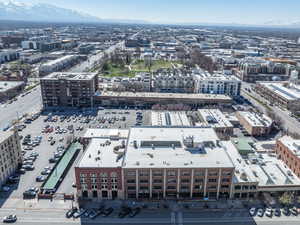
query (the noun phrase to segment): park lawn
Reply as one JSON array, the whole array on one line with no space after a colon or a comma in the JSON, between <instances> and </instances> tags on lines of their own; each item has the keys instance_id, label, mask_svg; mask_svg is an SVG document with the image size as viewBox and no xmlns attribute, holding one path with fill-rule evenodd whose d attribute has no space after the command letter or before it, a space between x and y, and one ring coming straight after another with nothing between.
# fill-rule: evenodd
<instances>
[{"instance_id":1,"label":"park lawn","mask_svg":"<svg viewBox=\"0 0 300 225\"><path fill-rule=\"evenodd\" d=\"M152 62L151 71L155 71L161 68L171 68L172 66L172 62L161 60L155 60L153 61ZM145 64L143 60L139 60L137 61L131 65L131 69L134 71L143 72L149 72L149 68L145 66Z\"/></svg>"},{"instance_id":2,"label":"park lawn","mask_svg":"<svg viewBox=\"0 0 300 225\"><path fill-rule=\"evenodd\" d=\"M114 64L109 64L109 69L105 71L104 71L103 75L107 77L133 77L135 76L135 72L133 71L127 71L127 69L125 68L123 68Z\"/></svg>"}]
</instances>

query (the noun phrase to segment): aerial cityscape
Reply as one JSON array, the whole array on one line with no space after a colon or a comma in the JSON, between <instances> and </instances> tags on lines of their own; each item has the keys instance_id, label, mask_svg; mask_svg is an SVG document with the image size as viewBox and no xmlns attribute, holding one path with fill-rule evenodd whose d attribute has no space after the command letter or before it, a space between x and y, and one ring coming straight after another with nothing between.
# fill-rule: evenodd
<instances>
[{"instance_id":1,"label":"aerial cityscape","mask_svg":"<svg viewBox=\"0 0 300 225\"><path fill-rule=\"evenodd\" d=\"M227 224L232 225L300 225L300 2L293 0L280 1L256 0L248 2L233 0L224 1L216 0L156 1L146 2L134 0L89 1L69 0L30 0L8 1L0 0L0 224L13 223L24 225L90 225L94 224L187 225Z\"/></svg>"}]
</instances>

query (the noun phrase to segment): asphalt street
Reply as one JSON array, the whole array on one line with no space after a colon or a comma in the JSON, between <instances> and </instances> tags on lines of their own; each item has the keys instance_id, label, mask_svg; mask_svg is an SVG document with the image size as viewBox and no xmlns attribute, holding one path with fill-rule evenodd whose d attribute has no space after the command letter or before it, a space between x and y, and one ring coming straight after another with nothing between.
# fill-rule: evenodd
<instances>
[{"instance_id":1,"label":"asphalt street","mask_svg":"<svg viewBox=\"0 0 300 225\"><path fill-rule=\"evenodd\" d=\"M277 116L280 117L283 123L282 123L284 128L292 132L300 133L300 122L299 122L294 118L289 115L289 111L284 109L282 109L276 106L272 106L268 105L268 107L272 109ZM254 106L258 108L264 112L266 112L266 107L259 102L254 99L255 98L262 102L266 102L266 100L257 94L253 91L249 92L244 89L246 88L250 88L250 84L244 83L243 82L242 88L243 86L242 95L250 101ZM253 96L254 98L250 97Z\"/></svg>"},{"instance_id":2,"label":"asphalt street","mask_svg":"<svg viewBox=\"0 0 300 225\"><path fill-rule=\"evenodd\" d=\"M31 113L40 110L41 106L41 93L40 86L38 86L33 89L30 93L23 97L19 96L16 101L14 101L10 104L6 103L0 105L0 113L1 117L0 122L0 128L2 129L14 120L18 118L19 116L19 118L26 113Z\"/></svg>"},{"instance_id":3,"label":"asphalt street","mask_svg":"<svg viewBox=\"0 0 300 225\"><path fill-rule=\"evenodd\" d=\"M185 212L176 212L166 211L160 212L156 211L144 210L134 218L124 217L126 218L120 219L117 215L118 211L113 212L113 214L108 217L98 217L94 220L84 218L74 219L67 219L65 216L65 211L52 209L53 210L15 210L11 211L8 209L0 209L0 218L11 213L17 215L18 219L17 224L21 224L25 225L34 224L48 225L53 224L79 224L83 225L106 224L143 224L147 225L154 224L186 225L193 224L210 224L255 225L294 225L299 224L300 221L298 217L286 217L274 218L262 217L264 218L257 217L253 218L246 215L242 215L238 213L228 218L224 212L210 212L205 215L201 213L194 212L193 217L191 217L191 213L185 214ZM177 215L181 213L181 217Z\"/></svg>"}]
</instances>

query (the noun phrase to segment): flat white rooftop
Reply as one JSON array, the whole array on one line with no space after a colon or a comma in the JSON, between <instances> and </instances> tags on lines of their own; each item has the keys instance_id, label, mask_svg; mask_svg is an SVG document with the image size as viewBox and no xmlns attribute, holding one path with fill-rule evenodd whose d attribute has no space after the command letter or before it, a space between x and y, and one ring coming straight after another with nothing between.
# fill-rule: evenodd
<instances>
[{"instance_id":1,"label":"flat white rooftop","mask_svg":"<svg viewBox=\"0 0 300 225\"><path fill-rule=\"evenodd\" d=\"M123 163L123 168L233 168L233 164L231 160L220 144L219 140L215 132L212 128L206 128L194 127L190 128L184 127L180 128L176 127L138 127L129 129L130 130L125 157Z\"/></svg>"},{"instance_id":2,"label":"flat white rooftop","mask_svg":"<svg viewBox=\"0 0 300 225\"><path fill-rule=\"evenodd\" d=\"M89 80L93 79L96 75L96 73L80 73L62 72L54 72L40 79L43 80L58 80L62 79L69 80Z\"/></svg>"},{"instance_id":3,"label":"flat white rooftop","mask_svg":"<svg viewBox=\"0 0 300 225\"><path fill-rule=\"evenodd\" d=\"M260 82L259 84L263 86L281 97L284 99L291 101L300 99L300 85L294 85L291 87L285 87L282 82Z\"/></svg>"},{"instance_id":4,"label":"flat white rooftop","mask_svg":"<svg viewBox=\"0 0 300 225\"><path fill-rule=\"evenodd\" d=\"M202 119L200 123L202 125L208 125L215 128L219 128L223 127L226 128L230 128L234 126L232 124L229 120L219 109L198 109L198 111Z\"/></svg>"},{"instance_id":5,"label":"flat white rooftop","mask_svg":"<svg viewBox=\"0 0 300 225\"><path fill-rule=\"evenodd\" d=\"M98 93L97 96L108 97L115 98L113 97L124 98L152 98L163 99L167 98L176 99L181 99L200 100L218 100L223 101L221 100L227 101L231 101L232 99L228 96L220 94L196 94L176 93L169 93L149 92L118 92L105 91Z\"/></svg>"},{"instance_id":6,"label":"flat white rooftop","mask_svg":"<svg viewBox=\"0 0 300 225\"><path fill-rule=\"evenodd\" d=\"M152 111L151 114L151 118L152 126L190 126L191 124L185 112L172 112L156 111Z\"/></svg>"},{"instance_id":7,"label":"flat white rooftop","mask_svg":"<svg viewBox=\"0 0 300 225\"><path fill-rule=\"evenodd\" d=\"M24 82L20 81L0 81L0 93L3 92L5 92L9 90L20 86L24 84Z\"/></svg>"},{"instance_id":8,"label":"flat white rooftop","mask_svg":"<svg viewBox=\"0 0 300 225\"><path fill-rule=\"evenodd\" d=\"M113 137L114 138L127 139L129 131L128 129L87 129L87 130L83 136L83 138L98 138L109 139Z\"/></svg>"},{"instance_id":9,"label":"flat white rooftop","mask_svg":"<svg viewBox=\"0 0 300 225\"><path fill-rule=\"evenodd\" d=\"M260 154L258 163L253 164L251 162L250 167L254 175L258 178L259 182L259 184L258 184L260 188L267 187L271 187L271 186L275 188L279 186L286 187L293 186L297 185L299 189L300 187L300 179L285 165L283 161L277 159L275 154L271 155L267 154Z\"/></svg>"},{"instance_id":10,"label":"flat white rooftop","mask_svg":"<svg viewBox=\"0 0 300 225\"><path fill-rule=\"evenodd\" d=\"M286 146L289 150L293 152L293 154L299 157L300 157L300 140L293 139L292 137L288 136L284 136L280 138L279 141Z\"/></svg>"},{"instance_id":11,"label":"flat white rooftop","mask_svg":"<svg viewBox=\"0 0 300 225\"><path fill-rule=\"evenodd\" d=\"M95 138L93 139L92 139L89 145L85 151L77 166L77 167L86 168L102 168L100 167L111 168L120 167L122 163L122 157L118 157L124 152L124 148L114 152L114 148L123 144L121 143L126 141L124 140L120 140L100 139Z\"/></svg>"},{"instance_id":12,"label":"flat white rooftop","mask_svg":"<svg viewBox=\"0 0 300 225\"><path fill-rule=\"evenodd\" d=\"M237 113L243 117L251 126L256 127L268 127L272 125L273 120L264 114L259 114L254 112L244 111L238 111Z\"/></svg>"},{"instance_id":13,"label":"flat white rooftop","mask_svg":"<svg viewBox=\"0 0 300 225\"><path fill-rule=\"evenodd\" d=\"M300 186L300 179L296 175L292 173L286 165L281 160L277 159L275 154L270 154L266 153L262 154L252 154L246 159L241 157L241 156L235 148L225 147L226 150L230 156L232 160L235 167L235 175L233 180L235 184L240 183L240 184L257 183L259 188L276 188L294 186ZM232 143L222 142L223 145L227 146L232 145Z\"/></svg>"},{"instance_id":14,"label":"flat white rooftop","mask_svg":"<svg viewBox=\"0 0 300 225\"><path fill-rule=\"evenodd\" d=\"M64 62L72 59L76 57L75 55L68 55L64 56L60 58L53 60L50 61L43 64L42 66L50 66L58 64L62 62Z\"/></svg>"}]
</instances>

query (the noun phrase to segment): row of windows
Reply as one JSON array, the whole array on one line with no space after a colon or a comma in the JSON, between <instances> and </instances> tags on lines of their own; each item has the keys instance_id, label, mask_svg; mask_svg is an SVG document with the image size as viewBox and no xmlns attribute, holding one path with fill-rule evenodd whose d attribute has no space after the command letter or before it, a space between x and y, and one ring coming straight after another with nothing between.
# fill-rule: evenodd
<instances>
[{"instance_id":1,"label":"row of windows","mask_svg":"<svg viewBox=\"0 0 300 225\"><path fill-rule=\"evenodd\" d=\"M89 173L91 174L84 173L80 173L80 177L89 177L87 176L94 177L108 177L108 174L109 173L103 172L98 174L96 173ZM116 172L112 172L109 174L110 176L110 177L114 178L118 178L116 177L118 176Z\"/></svg>"},{"instance_id":2,"label":"row of windows","mask_svg":"<svg viewBox=\"0 0 300 225\"><path fill-rule=\"evenodd\" d=\"M177 183L177 180L174 178L170 178L165 182L170 183ZM152 183L163 183L163 180L161 179L153 179ZM198 178L194 179L194 183L203 183L204 181L204 179L196 179ZM207 180L209 181L207 182L212 183L216 183L218 180L214 178L211 178ZM128 179L127 182L128 184L132 184L136 183L136 180L134 179ZM180 183L190 183L190 179L182 179L181 178ZM138 181L141 183L147 183L151 182L147 179L142 179ZM220 181L225 182L229 182L232 180L229 178L224 178Z\"/></svg>"},{"instance_id":3,"label":"row of windows","mask_svg":"<svg viewBox=\"0 0 300 225\"><path fill-rule=\"evenodd\" d=\"M205 171L194 171L194 176L205 176ZM217 171L209 171L208 174L208 176L218 176L219 174L219 172ZM181 176L191 176L191 172L189 171L182 171L180 172ZM154 176L163 176L163 172L161 171L153 171L152 174ZM149 176L149 172L147 171L139 171L139 175L142 176ZM136 171L129 171L125 174L127 174L127 176L136 176ZM176 171L167 171L167 176L176 176ZM229 176L233 173L230 171L222 171L222 175L225 176Z\"/></svg>"},{"instance_id":4,"label":"row of windows","mask_svg":"<svg viewBox=\"0 0 300 225\"><path fill-rule=\"evenodd\" d=\"M217 188L217 186L215 185L210 185L206 188L209 190L216 190ZM194 189L198 190L202 190L203 188L203 186L201 185L194 185ZM180 188L182 190L188 190L191 188L188 186L181 185ZM128 185L127 190L132 191L132 190L136 190L137 187L135 186L129 186ZM175 186L167 186L167 190L177 190L177 187ZM149 190L149 187L147 186L142 186L137 189L141 190ZM164 188L161 186L155 186L154 184L153 189L156 190L161 190ZM227 189L231 186L227 185L221 185L221 189Z\"/></svg>"}]
</instances>

